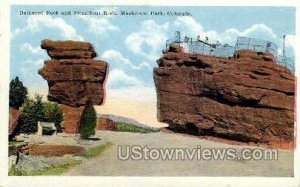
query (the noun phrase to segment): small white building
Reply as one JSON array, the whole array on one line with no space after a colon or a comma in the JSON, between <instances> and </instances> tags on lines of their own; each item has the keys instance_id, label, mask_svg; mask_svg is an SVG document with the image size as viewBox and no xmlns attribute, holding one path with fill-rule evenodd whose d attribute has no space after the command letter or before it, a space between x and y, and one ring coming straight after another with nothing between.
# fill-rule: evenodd
<instances>
[{"instance_id":1,"label":"small white building","mask_svg":"<svg viewBox=\"0 0 300 187\"><path fill-rule=\"evenodd\" d=\"M52 135L56 135L57 133L57 129L54 122L42 122L38 121L38 126L37 135L38 135L42 136L44 131L46 130L50 131Z\"/></svg>"}]
</instances>

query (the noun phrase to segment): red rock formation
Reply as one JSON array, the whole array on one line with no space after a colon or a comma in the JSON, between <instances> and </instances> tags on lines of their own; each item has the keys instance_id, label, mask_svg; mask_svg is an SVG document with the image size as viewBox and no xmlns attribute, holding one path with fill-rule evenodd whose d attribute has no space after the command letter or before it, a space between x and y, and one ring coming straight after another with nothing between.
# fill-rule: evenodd
<instances>
[{"instance_id":1,"label":"red rock formation","mask_svg":"<svg viewBox=\"0 0 300 187\"><path fill-rule=\"evenodd\" d=\"M48 55L53 59L44 61L45 65L39 72L42 77L48 81L49 91L48 96L48 100L57 102L57 103L61 104L64 114L64 131L68 133L78 133L80 118L84 107L80 107L85 105L90 101L95 105L101 105L104 98L104 90L103 86L106 76L108 63L100 60L93 60L97 55L92 45L86 42L70 41L59 41L43 40L41 46L42 48L47 50Z\"/></svg>"},{"instance_id":2,"label":"red rock formation","mask_svg":"<svg viewBox=\"0 0 300 187\"><path fill-rule=\"evenodd\" d=\"M236 59L229 59L212 57L200 55L183 53L181 48L174 46L157 61L160 67L154 69L154 76L157 92L158 102L158 117L159 121L168 123L170 130L198 135L208 135L245 142L268 143L281 143L293 141L294 123L294 86L295 78L291 72L285 67L273 63L269 54L259 53L252 51L239 51Z\"/></svg>"},{"instance_id":3,"label":"red rock formation","mask_svg":"<svg viewBox=\"0 0 300 187\"><path fill-rule=\"evenodd\" d=\"M97 126L97 130L103 130L116 131L117 125L115 124L117 123L112 120L104 117L100 117L98 120Z\"/></svg>"},{"instance_id":4,"label":"red rock formation","mask_svg":"<svg viewBox=\"0 0 300 187\"><path fill-rule=\"evenodd\" d=\"M84 107L73 107L66 105L60 104L62 105L60 105L63 112L64 118L62 123L63 129L63 131L66 133L70 133L72 134L79 133L80 120L84 109Z\"/></svg>"},{"instance_id":5,"label":"red rock formation","mask_svg":"<svg viewBox=\"0 0 300 187\"><path fill-rule=\"evenodd\" d=\"M13 137L11 136L14 136L17 130L20 119L21 113L19 110L12 108L10 108L9 111L9 137L10 135L12 139Z\"/></svg>"},{"instance_id":6,"label":"red rock formation","mask_svg":"<svg viewBox=\"0 0 300 187\"><path fill-rule=\"evenodd\" d=\"M104 92L103 87L103 83L106 75L107 63L102 61L97 60L77 59L64 59L60 60L49 60L45 61L44 67L39 73L48 81L49 89L48 99L60 103L72 106L81 106L86 104L90 100L96 105L101 105L103 100Z\"/></svg>"},{"instance_id":7,"label":"red rock formation","mask_svg":"<svg viewBox=\"0 0 300 187\"><path fill-rule=\"evenodd\" d=\"M77 41L59 41L43 40L41 44L41 48L47 50L48 55L53 59L77 59L75 58L82 59L90 59L96 57L97 55L93 47L90 43Z\"/></svg>"}]
</instances>

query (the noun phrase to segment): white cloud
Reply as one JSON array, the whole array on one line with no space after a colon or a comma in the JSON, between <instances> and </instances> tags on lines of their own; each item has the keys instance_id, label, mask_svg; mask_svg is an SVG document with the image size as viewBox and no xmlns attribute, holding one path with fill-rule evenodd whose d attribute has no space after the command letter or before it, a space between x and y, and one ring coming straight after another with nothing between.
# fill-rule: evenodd
<instances>
[{"instance_id":1,"label":"white cloud","mask_svg":"<svg viewBox=\"0 0 300 187\"><path fill-rule=\"evenodd\" d=\"M136 77L132 76L131 76L127 74L121 69L113 69L113 70L109 72L108 77L107 84L107 88L113 88L126 87L135 86L139 86L143 85L142 81L137 79Z\"/></svg>"},{"instance_id":2,"label":"white cloud","mask_svg":"<svg viewBox=\"0 0 300 187\"><path fill-rule=\"evenodd\" d=\"M44 63L44 59L40 59L34 60L30 59L23 62L20 67L20 76L24 82L24 84L29 84L27 85L35 84L37 85L42 83L43 81L42 77L38 74L38 69L42 68ZM36 81L31 81L34 80Z\"/></svg>"},{"instance_id":3,"label":"white cloud","mask_svg":"<svg viewBox=\"0 0 300 187\"><path fill-rule=\"evenodd\" d=\"M296 36L294 35L286 35L286 47L291 47L295 52L296 42Z\"/></svg>"},{"instance_id":4,"label":"white cloud","mask_svg":"<svg viewBox=\"0 0 300 187\"><path fill-rule=\"evenodd\" d=\"M145 102L146 101L155 102L156 100L156 91L155 87L137 86L130 86L132 87L120 88L111 88L107 89L107 96L110 100L111 98L116 99L125 99L130 101L134 101L133 100Z\"/></svg>"},{"instance_id":5,"label":"white cloud","mask_svg":"<svg viewBox=\"0 0 300 187\"><path fill-rule=\"evenodd\" d=\"M35 60L29 59L25 61L21 64L20 68L20 72L21 71L23 75L30 76L34 76L38 74L37 72L42 66L43 68L44 60L45 59L39 59Z\"/></svg>"},{"instance_id":6,"label":"white cloud","mask_svg":"<svg viewBox=\"0 0 300 187\"><path fill-rule=\"evenodd\" d=\"M111 64L112 63L119 64L123 64L135 70L138 70L144 68L151 69L150 65L147 63L145 61L137 65L133 64L130 60L124 57L120 52L113 50L108 50L104 52L102 56L103 59L110 59Z\"/></svg>"},{"instance_id":7,"label":"white cloud","mask_svg":"<svg viewBox=\"0 0 300 187\"><path fill-rule=\"evenodd\" d=\"M285 42L286 56L293 58L294 58L295 51L296 45L296 36L294 35L286 35ZM278 47L278 54L281 55L283 54L283 37L279 39L279 46L281 47Z\"/></svg>"},{"instance_id":8,"label":"white cloud","mask_svg":"<svg viewBox=\"0 0 300 187\"><path fill-rule=\"evenodd\" d=\"M101 18L90 16L84 15L80 15L82 16L77 16L80 18L85 21L88 25L89 32L90 32L96 35L102 35L108 32L112 32L119 31L119 28L111 23L109 20L109 17L101 17Z\"/></svg>"},{"instance_id":9,"label":"white cloud","mask_svg":"<svg viewBox=\"0 0 300 187\"><path fill-rule=\"evenodd\" d=\"M42 28L49 28L56 29L60 32L60 36L64 39L84 40L82 36L78 35L76 29L71 25L67 23L61 18L55 18L51 16L47 15L43 15L39 16L29 16L26 21L27 25L23 28L18 28L13 31L12 36L13 37L14 37L22 33L32 32L31 33L41 32Z\"/></svg>"},{"instance_id":10,"label":"white cloud","mask_svg":"<svg viewBox=\"0 0 300 187\"><path fill-rule=\"evenodd\" d=\"M44 92L44 90L48 90L48 86L47 81L42 78L43 77L38 74L38 70L43 67L44 63L44 59L41 58L37 59L30 59L23 61L22 62L18 68L19 72L18 75L23 82L29 89L31 88L35 88L36 91L35 92L39 94L41 94L40 91Z\"/></svg>"},{"instance_id":11,"label":"white cloud","mask_svg":"<svg viewBox=\"0 0 300 187\"><path fill-rule=\"evenodd\" d=\"M114 7L104 7L106 8L101 8L96 10L97 12L101 12L103 13L104 11L108 13L108 14L108 15L103 16L101 17L97 16L83 15L78 16L78 18L83 19L81 20L85 21L88 26L89 32L94 34L97 35L102 35L109 32L113 32L120 31L119 27L118 27L114 25L110 22L110 19L114 16L109 14L111 11L112 12L116 12L118 8Z\"/></svg>"},{"instance_id":12,"label":"white cloud","mask_svg":"<svg viewBox=\"0 0 300 187\"><path fill-rule=\"evenodd\" d=\"M246 30L240 31L238 30L233 28L226 30L225 33L226 34L234 36L244 36L257 38L261 38L264 40L272 40L270 41L277 39L277 37L273 30L264 24L255 24L250 27L245 29Z\"/></svg>"},{"instance_id":13,"label":"white cloud","mask_svg":"<svg viewBox=\"0 0 300 187\"><path fill-rule=\"evenodd\" d=\"M20 48L21 51L24 52L29 52L33 54L39 54L43 53L43 51L40 46L34 47L29 43L28 44L27 42L23 44Z\"/></svg>"},{"instance_id":14,"label":"white cloud","mask_svg":"<svg viewBox=\"0 0 300 187\"><path fill-rule=\"evenodd\" d=\"M180 27L185 26L182 28L188 28L189 33L186 34L197 34L195 35L201 34L199 35L203 34L203 30L204 30L202 25L195 20L194 18L190 17L179 17L175 20L174 24L176 27Z\"/></svg>"},{"instance_id":15,"label":"white cloud","mask_svg":"<svg viewBox=\"0 0 300 187\"><path fill-rule=\"evenodd\" d=\"M130 50L136 55L140 55L147 58L147 60L152 61L153 61L158 58L159 55L163 45L164 45L167 38L166 33L169 27L169 23L167 22L161 25L157 23L153 20L146 20L141 23L140 30L136 32L134 32L128 35L125 40L125 43Z\"/></svg>"},{"instance_id":16,"label":"white cloud","mask_svg":"<svg viewBox=\"0 0 300 187\"><path fill-rule=\"evenodd\" d=\"M235 28L230 28L223 32L219 33L214 30L205 30L201 24L191 17L178 17L174 22L174 26L179 29L176 30L182 30L183 34L184 34L190 37L195 37L199 34L203 40L205 38L203 37L208 37L210 41L215 41L217 40L222 43L227 43L233 45L234 45L238 36L243 36L247 37L260 38L264 40L276 41L276 43L278 39L276 35L271 28L270 28L264 24L254 24L249 27L244 29L245 30L239 30Z\"/></svg>"},{"instance_id":17,"label":"white cloud","mask_svg":"<svg viewBox=\"0 0 300 187\"><path fill-rule=\"evenodd\" d=\"M25 66L33 67L32 66L42 67L42 66L44 63L44 59L40 59L34 60L28 59L30 60L26 60L24 63L24 67Z\"/></svg>"}]
</instances>

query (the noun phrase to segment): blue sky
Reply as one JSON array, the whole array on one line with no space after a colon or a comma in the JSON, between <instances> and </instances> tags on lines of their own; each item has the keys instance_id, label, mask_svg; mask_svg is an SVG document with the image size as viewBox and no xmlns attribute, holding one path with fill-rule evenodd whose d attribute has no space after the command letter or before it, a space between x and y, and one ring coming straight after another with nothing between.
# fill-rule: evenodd
<instances>
[{"instance_id":1,"label":"blue sky","mask_svg":"<svg viewBox=\"0 0 300 187\"><path fill-rule=\"evenodd\" d=\"M49 59L45 51L40 48L40 43L42 39L62 40L70 39L87 41L93 44L98 54L98 59L106 60L110 65L107 89L111 89L126 90L129 95L128 89L137 88L144 88L146 95L149 89L154 91L153 74L153 67L157 66L155 61L161 56L161 51L165 45L165 40L171 37L177 29L186 35L196 37L196 35L207 36L211 39L218 40L224 43L235 44L237 36L245 36L258 38L271 41L279 45L279 54L281 49L282 35L288 35L286 42L288 55L293 56L294 39L295 29L295 9L286 7L285 8L277 7L156 7L134 6L118 6L114 7L106 6L13 6L11 12L11 79L18 75L28 88L34 88L47 89L47 84L37 72L43 65L43 60ZM113 10L118 12L122 10L131 11L161 11L165 12L172 11L190 12L193 16L185 16L181 17L171 16L63 16L19 16L19 10L27 11L56 10L61 12L71 10L99 11L106 10Z\"/></svg>"}]
</instances>

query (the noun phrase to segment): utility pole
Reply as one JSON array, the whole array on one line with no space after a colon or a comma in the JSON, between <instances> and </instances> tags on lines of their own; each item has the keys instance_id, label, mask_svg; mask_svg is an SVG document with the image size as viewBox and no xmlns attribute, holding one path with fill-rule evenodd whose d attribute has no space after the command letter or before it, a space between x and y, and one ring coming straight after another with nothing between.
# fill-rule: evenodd
<instances>
[{"instance_id":1,"label":"utility pole","mask_svg":"<svg viewBox=\"0 0 300 187\"><path fill-rule=\"evenodd\" d=\"M285 53L285 41L286 35L283 35L283 50L282 54L285 59L286 54Z\"/></svg>"},{"instance_id":2,"label":"utility pole","mask_svg":"<svg viewBox=\"0 0 300 187\"><path fill-rule=\"evenodd\" d=\"M180 31L176 31L175 34L175 41L176 43L180 43L181 41L181 35Z\"/></svg>"},{"instance_id":3,"label":"utility pole","mask_svg":"<svg viewBox=\"0 0 300 187\"><path fill-rule=\"evenodd\" d=\"M285 41L286 35L283 35L283 52L282 50L283 61L286 67L286 55L285 52L286 54L285 49Z\"/></svg>"}]
</instances>

